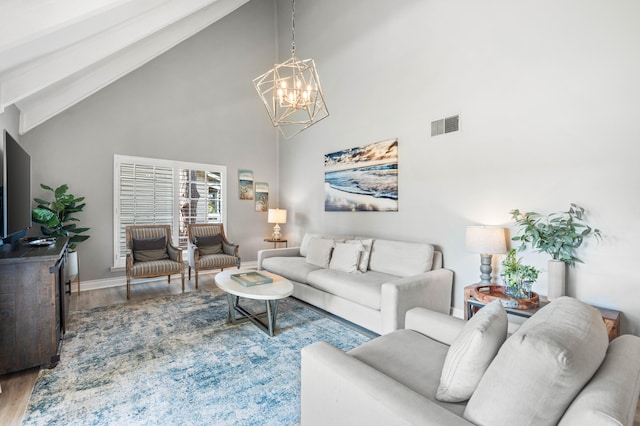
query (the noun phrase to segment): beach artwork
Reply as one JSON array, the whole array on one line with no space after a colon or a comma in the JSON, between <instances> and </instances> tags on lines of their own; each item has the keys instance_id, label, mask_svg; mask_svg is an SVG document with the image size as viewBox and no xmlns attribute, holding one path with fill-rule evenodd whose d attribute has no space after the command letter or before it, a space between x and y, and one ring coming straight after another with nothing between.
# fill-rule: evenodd
<instances>
[{"instance_id":1,"label":"beach artwork","mask_svg":"<svg viewBox=\"0 0 640 426\"><path fill-rule=\"evenodd\" d=\"M269 204L268 197L269 199L269 187L268 183L264 182L255 182L255 212L267 212Z\"/></svg>"},{"instance_id":2,"label":"beach artwork","mask_svg":"<svg viewBox=\"0 0 640 426\"><path fill-rule=\"evenodd\" d=\"M325 211L398 211L398 139L391 139L324 155L325 189Z\"/></svg>"},{"instance_id":3,"label":"beach artwork","mask_svg":"<svg viewBox=\"0 0 640 426\"><path fill-rule=\"evenodd\" d=\"M238 169L239 191L239 200L254 200L254 195L253 182L254 184L253 172L252 170L248 170Z\"/></svg>"}]
</instances>

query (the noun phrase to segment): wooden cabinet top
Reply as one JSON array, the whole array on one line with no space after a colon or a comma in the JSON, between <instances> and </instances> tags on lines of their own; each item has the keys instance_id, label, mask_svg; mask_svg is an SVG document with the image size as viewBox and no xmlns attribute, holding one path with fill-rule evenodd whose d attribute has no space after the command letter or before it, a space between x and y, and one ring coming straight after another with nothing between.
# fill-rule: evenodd
<instances>
[{"instance_id":1,"label":"wooden cabinet top","mask_svg":"<svg viewBox=\"0 0 640 426\"><path fill-rule=\"evenodd\" d=\"M68 238L58 237L55 243L49 246L39 247L30 246L27 242L20 241L17 246L7 245L0 246L0 265L7 264L14 264L18 262L51 261L57 261L62 255L66 249L68 242Z\"/></svg>"}]
</instances>

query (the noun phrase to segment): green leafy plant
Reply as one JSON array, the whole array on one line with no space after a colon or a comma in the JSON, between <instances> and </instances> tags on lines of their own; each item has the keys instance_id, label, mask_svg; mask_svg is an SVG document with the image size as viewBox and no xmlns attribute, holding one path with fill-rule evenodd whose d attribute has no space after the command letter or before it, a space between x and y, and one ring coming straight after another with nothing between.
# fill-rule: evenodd
<instances>
[{"instance_id":1,"label":"green leafy plant","mask_svg":"<svg viewBox=\"0 0 640 426\"><path fill-rule=\"evenodd\" d=\"M523 250L529 243L534 251L549 253L554 260L560 260L572 266L577 262L583 263L575 254L575 249L581 246L585 238L592 236L599 240L601 239L601 233L599 229L591 227L584 222L584 208L572 203L568 211L564 212L555 212L545 216L535 212L524 213L517 209L511 211L512 218L520 229L521 235L515 236L511 240L522 242L518 250Z\"/></svg>"},{"instance_id":2,"label":"green leafy plant","mask_svg":"<svg viewBox=\"0 0 640 426\"><path fill-rule=\"evenodd\" d=\"M85 205L84 201L85 197L76 197L72 194L67 194L68 189L68 185L64 184L55 189L41 183L41 188L53 192L54 201L48 201L34 197L34 201L38 204L37 208L32 209L32 215L33 221L42 225L41 228L43 235L56 237L60 236L69 237L69 251L75 251L78 243L86 240L90 237L82 234L91 228L80 228L75 224L80 220L71 215L80 212L84 209Z\"/></svg>"},{"instance_id":3,"label":"green leafy plant","mask_svg":"<svg viewBox=\"0 0 640 426\"><path fill-rule=\"evenodd\" d=\"M526 282L533 284L537 280L540 271L535 267L528 265L522 265L522 258L516 258L516 249L511 249L502 263L503 269L501 274L506 284L510 286L519 286Z\"/></svg>"}]
</instances>

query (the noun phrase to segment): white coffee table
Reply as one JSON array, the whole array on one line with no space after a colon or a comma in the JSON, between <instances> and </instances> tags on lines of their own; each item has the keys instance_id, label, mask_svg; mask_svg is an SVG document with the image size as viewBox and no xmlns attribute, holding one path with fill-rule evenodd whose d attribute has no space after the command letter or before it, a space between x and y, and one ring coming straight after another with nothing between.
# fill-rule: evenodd
<instances>
[{"instance_id":1,"label":"white coffee table","mask_svg":"<svg viewBox=\"0 0 640 426\"><path fill-rule=\"evenodd\" d=\"M229 270L218 273L215 277L215 284L226 293L228 304L228 322L235 324L249 320L270 336L274 336L278 306L280 300L290 296L293 292L293 284L288 280L278 275L264 271L258 272L273 279L272 283L256 285L247 287L237 282L230 275L251 272L250 270ZM254 313L240 305L240 298L259 300L264 300L266 304L266 311L261 313ZM266 323L260 319L266 316Z\"/></svg>"}]
</instances>

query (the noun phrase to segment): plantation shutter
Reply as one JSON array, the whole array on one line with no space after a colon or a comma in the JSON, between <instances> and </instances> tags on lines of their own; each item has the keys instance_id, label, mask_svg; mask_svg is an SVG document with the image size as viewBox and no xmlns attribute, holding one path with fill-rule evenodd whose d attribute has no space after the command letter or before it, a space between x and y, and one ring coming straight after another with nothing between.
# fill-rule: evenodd
<instances>
[{"instance_id":1,"label":"plantation shutter","mask_svg":"<svg viewBox=\"0 0 640 426\"><path fill-rule=\"evenodd\" d=\"M126 258L126 241L125 231L127 226L131 225L174 224L174 174L172 167L129 163L120 163L120 192L119 197L120 239L120 258Z\"/></svg>"}]
</instances>

